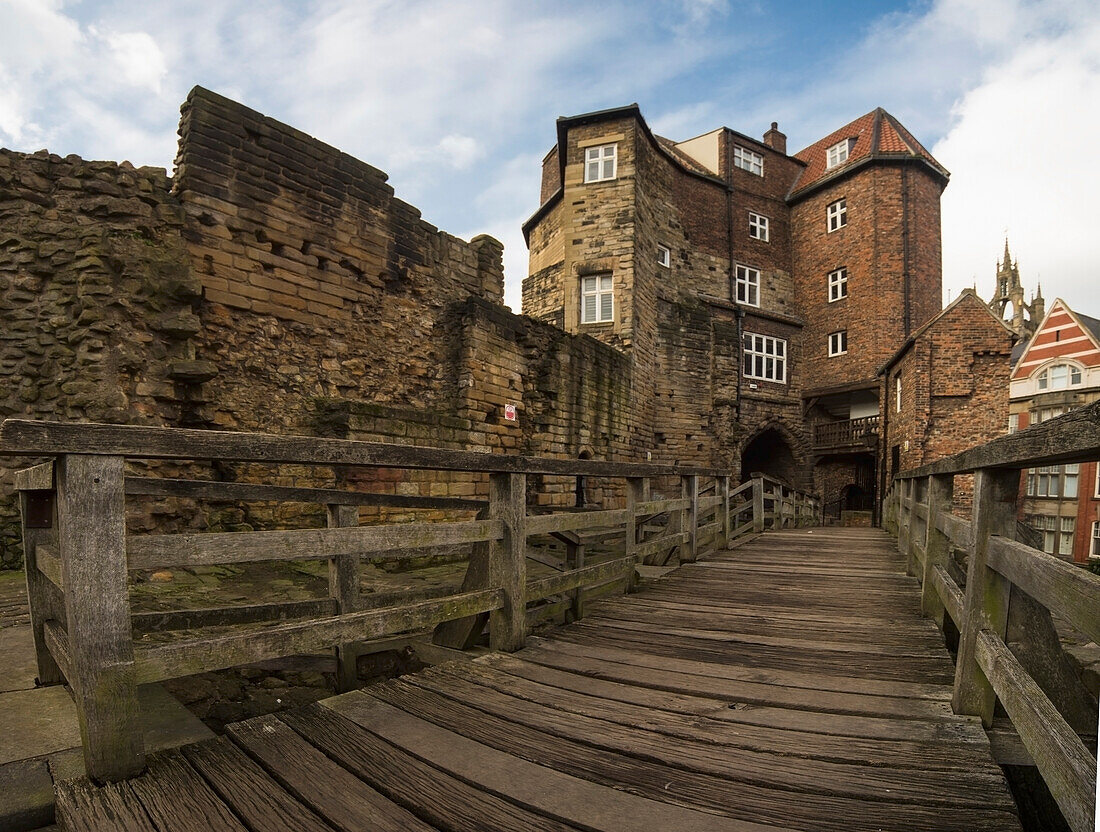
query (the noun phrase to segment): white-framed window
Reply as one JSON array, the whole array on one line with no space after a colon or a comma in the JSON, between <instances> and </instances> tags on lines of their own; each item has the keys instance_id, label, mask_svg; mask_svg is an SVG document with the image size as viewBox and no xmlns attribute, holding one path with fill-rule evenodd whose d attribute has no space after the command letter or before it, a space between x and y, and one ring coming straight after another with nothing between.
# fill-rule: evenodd
<instances>
[{"instance_id":1,"label":"white-framed window","mask_svg":"<svg viewBox=\"0 0 1100 832\"><path fill-rule=\"evenodd\" d=\"M749 211L749 237L765 242L769 242L769 218Z\"/></svg>"},{"instance_id":2,"label":"white-framed window","mask_svg":"<svg viewBox=\"0 0 1100 832\"><path fill-rule=\"evenodd\" d=\"M617 167L617 144L610 144L585 148L585 167L584 182L589 183L616 179Z\"/></svg>"},{"instance_id":3,"label":"white-framed window","mask_svg":"<svg viewBox=\"0 0 1100 832\"><path fill-rule=\"evenodd\" d=\"M902 381L901 374L900 372L895 375L895 411L900 412L902 408Z\"/></svg>"},{"instance_id":4,"label":"white-framed window","mask_svg":"<svg viewBox=\"0 0 1100 832\"><path fill-rule=\"evenodd\" d=\"M613 283L611 274L584 276L581 280L582 309L581 314L581 323L596 323L611 322L613 318Z\"/></svg>"},{"instance_id":5,"label":"white-framed window","mask_svg":"<svg viewBox=\"0 0 1100 832\"><path fill-rule=\"evenodd\" d=\"M852 143L852 139L845 139L828 148L827 153L827 170L835 167L847 161Z\"/></svg>"},{"instance_id":6,"label":"white-framed window","mask_svg":"<svg viewBox=\"0 0 1100 832\"><path fill-rule=\"evenodd\" d=\"M1100 498L1100 463L1097 463L1096 468L1096 479L1095 484L1094 495L1096 498Z\"/></svg>"},{"instance_id":7,"label":"white-framed window","mask_svg":"<svg viewBox=\"0 0 1100 832\"><path fill-rule=\"evenodd\" d=\"M1073 552L1073 548L1076 518L1074 517L1061 517L1060 521L1058 554L1072 556Z\"/></svg>"},{"instance_id":8,"label":"white-framed window","mask_svg":"<svg viewBox=\"0 0 1100 832\"><path fill-rule=\"evenodd\" d=\"M1065 498L1076 498L1078 494L1079 464L1068 464L1064 466L1062 474L1062 496Z\"/></svg>"},{"instance_id":9,"label":"white-framed window","mask_svg":"<svg viewBox=\"0 0 1100 832\"><path fill-rule=\"evenodd\" d=\"M1054 465L1028 469L1027 476L1027 496L1039 497L1075 499L1078 494L1079 464L1070 464L1063 466Z\"/></svg>"},{"instance_id":10,"label":"white-framed window","mask_svg":"<svg viewBox=\"0 0 1100 832\"><path fill-rule=\"evenodd\" d=\"M1042 370L1037 377L1037 385L1039 390L1057 390L1080 385L1082 381L1082 372L1080 367L1070 364L1061 363L1053 365Z\"/></svg>"},{"instance_id":11,"label":"white-framed window","mask_svg":"<svg viewBox=\"0 0 1100 832\"><path fill-rule=\"evenodd\" d=\"M737 302L752 306L759 306L760 273L758 269L738 264L735 269L735 281Z\"/></svg>"},{"instance_id":12,"label":"white-framed window","mask_svg":"<svg viewBox=\"0 0 1100 832\"><path fill-rule=\"evenodd\" d=\"M828 273L828 301L831 303L847 297L849 292L847 286L848 278L847 269L843 267Z\"/></svg>"},{"instance_id":13,"label":"white-framed window","mask_svg":"<svg viewBox=\"0 0 1100 832\"><path fill-rule=\"evenodd\" d=\"M1019 431L1019 414L1010 414L1008 418L1008 433L1013 434Z\"/></svg>"},{"instance_id":14,"label":"white-framed window","mask_svg":"<svg viewBox=\"0 0 1100 832\"><path fill-rule=\"evenodd\" d=\"M1061 406L1056 406L1038 409L1034 413L1034 423L1040 423L1063 415L1066 411L1065 407Z\"/></svg>"},{"instance_id":15,"label":"white-framed window","mask_svg":"<svg viewBox=\"0 0 1100 832\"><path fill-rule=\"evenodd\" d=\"M1100 521L1094 521L1092 525L1091 546L1089 553L1090 558L1100 558Z\"/></svg>"},{"instance_id":16,"label":"white-framed window","mask_svg":"<svg viewBox=\"0 0 1100 832\"><path fill-rule=\"evenodd\" d=\"M847 225L847 218L846 199L843 198L828 205L827 212L827 229L830 233Z\"/></svg>"},{"instance_id":17,"label":"white-framed window","mask_svg":"<svg viewBox=\"0 0 1100 832\"><path fill-rule=\"evenodd\" d=\"M828 353L830 357L842 355L847 353L847 335L846 330L842 330L831 333L828 337Z\"/></svg>"},{"instance_id":18,"label":"white-framed window","mask_svg":"<svg viewBox=\"0 0 1100 832\"><path fill-rule=\"evenodd\" d=\"M671 264L671 255L670 250L668 247L659 244L657 247L657 264L666 268L670 268Z\"/></svg>"},{"instance_id":19,"label":"white-framed window","mask_svg":"<svg viewBox=\"0 0 1100 832\"><path fill-rule=\"evenodd\" d=\"M763 156L740 146L735 146L733 157L735 166L742 169L759 176L763 176Z\"/></svg>"},{"instance_id":20,"label":"white-framed window","mask_svg":"<svg viewBox=\"0 0 1100 832\"><path fill-rule=\"evenodd\" d=\"M786 384L786 360L787 344L786 340L754 333L746 332L743 337L744 374L746 378L758 379Z\"/></svg>"}]
</instances>

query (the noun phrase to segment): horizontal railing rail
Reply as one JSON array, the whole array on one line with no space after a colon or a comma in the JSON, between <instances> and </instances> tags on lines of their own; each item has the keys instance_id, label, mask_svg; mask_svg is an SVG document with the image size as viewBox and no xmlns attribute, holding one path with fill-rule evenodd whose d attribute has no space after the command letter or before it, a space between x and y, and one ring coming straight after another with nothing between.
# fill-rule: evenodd
<instances>
[{"instance_id":1,"label":"horizontal railing rail","mask_svg":"<svg viewBox=\"0 0 1100 832\"><path fill-rule=\"evenodd\" d=\"M727 472L700 468L511 456L325 439L91 424L61 424L8 420L0 428L0 455L50 457L49 461L15 474L21 503L28 592L40 684L70 684L84 736L86 769L95 779L116 781L143 769L143 738L133 714L138 684L335 648L338 688L354 687L364 642L401 633L431 632L437 645L459 650L475 644L487 628L490 649L510 651L522 647L528 628L547 616L583 617L585 600L607 591L629 591L641 565L694 560L747 534L820 522L820 500L762 475L732 489ZM129 595L129 573L227 564L328 560L329 597L201 608L133 612ZM325 527L130 533L126 525L127 502L145 499L237 504L300 503L324 509ZM469 561L461 586L400 594L360 594L361 558L392 562L429 551L461 552ZM412 481L439 482L458 476L465 485L462 497L372 493L349 486L360 469L421 473ZM527 486L560 478L600 480L607 505L590 508L539 506ZM247 480L278 479L278 483L187 478L180 473L234 470L241 463ZM314 470L309 486L287 485L279 466ZM546 565L540 577L528 577L528 561ZM171 640L141 638L149 633L172 633ZM558 481L557 499L573 495ZM163 468L171 477L151 476Z\"/></svg>"},{"instance_id":2,"label":"horizontal railing rail","mask_svg":"<svg viewBox=\"0 0 1100 832\"><path fill-rule=\"evenodd\" d=\"M813 427L814 446L819 447L836 447L858 445L874 445L877 441L879 429L879 415L844 420L816 423Z\"/></svg>"},{"instance_id":3,"label":"horizontal railing rail","mask_svg":"<svg viewBox=\"0 0 1100 832\"><path fill-rule=\"evenodd\" d=\"M896 535L911 572L922 580L922 609L943 626L948 617L960 633L953 698L955 712L979 716L988 729L992 724L995 703L999 701L1074 832L1094 830L1098 785L1095 747L1087 747L1081 736L1096 737L1096 706L1086 694L1078 695L1073 674L1058 674L1060 647L1051 614L1094 641L1100 642L1100 577L1016 540L1021 469L1042 465L1089 462L1100 458L1100 406L1100 402L920 468L898 474L886 498L887 527ZM973 473L975 478L971 521L952 515L954 476ZM951 553L958 548L968 555L964 584L960 587ZM1018 641L1008 646L1010 627Z\"/></svg>"}]
</instances>

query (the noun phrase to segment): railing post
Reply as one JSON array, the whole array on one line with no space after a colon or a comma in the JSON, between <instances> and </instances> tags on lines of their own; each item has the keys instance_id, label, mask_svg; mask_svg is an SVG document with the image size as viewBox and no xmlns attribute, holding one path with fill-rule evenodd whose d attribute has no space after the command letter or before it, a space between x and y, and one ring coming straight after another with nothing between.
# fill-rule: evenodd
<instances>
[{"instance_id":1,"label":"railing post","mask_svg":"<svg viewBox=\"0 0 1100 832\"><path fill-rule=\"evenodd\" d=\"M977 663L975 646L979 630L988 629L1001 638L1005 638L1011 587L1010 582L987 565L988 546L991 534L1014 539L1016 520L1015 503L1019 487L1019 471L1014 469L979 469L975 474L975 484L972 532L961 634L957 657L952 706L956 713L980 716L985 727L991 726L995 699L994 691Z\"/></svg>"},{"instance_id":2,"label":"railing post","mask_svg":"<svg viewBox=\"0 0 1100 832\"><path fill-rule=\"evenodd\" d=\"M43 686L58 684L64 681L62 673L46 646L43 628L44 621L52 620L65 621L64 595L38 568L37 550L39 545L56 545L56 533L57 525L55 492L51 490L22 490L20 496L25 575L30 616L37 667L36 685Z\"/></svg>"},{"instance_id":3,"label":"railing post","mask_svg":"<svg viewBox=\"0 0 1100 832\"><path fill-rule=\"evenodd\" d=\"M329 594L336 601L337 613L342 614L358 611L360 604L360 559L358 554L345 554L329 559ZM352 690L358 686L358 644L349 643L336 645L337 671L336 678L338 690L342 692ZM359 507L344 505L328 505L328 524L330 528L359 526Z\"/></svg>"},{"instance_id":4,"label":"railing post","mask_svg":"<svg viewBox=\"0 0 1100 832\"><path fill-rule=\"evenodd\" d=\"M763 482L762 478L752 478L753 524L753 529L754 533L762 533L764 530L764 503Z\"/></svg>"},{"instance_id":5,"label":"railing post","mask_svg":"<svg viewBox=\"0 0 1100 832\"><path fill-rule=\"evenodd\" d=\"M912 479L899 480L898 545L899 553L905 558L907 574L913 574L911 567L912 556L910 548L911 540L911 528L915 496Z\"/></svg>"},{"instance_id":6,"label":"railing post","mask_svg":"<svg viewBox=\"0 0 1100 832\"><path fill-rule=\"evenodd\" d=\"M69 681L73 689L82 737L87 775L99 781L117 781L140 774L145 765L136 686L128 593L123 479L124 459L116 456L67 455L60 458L57 471L57 500L61 570L66 599L66 629L72 672Z\"/></svg>"},{"instance_id":7,"label":"railing post","mask_svg":"<svg viewBox=\"0 0 1100 832\"><path fill-rule=\"evenodd\" d=\"M688 501L688 506L683 510L682 519L682 530L687 536L687 540L682 544L680 560L684 562L694 562L697 558L698 504L699 499L698 490L698 477L694 475L683 475L681 479L681 498Z\"/></svg>"},{"instance_id":8,"label":"railing post","mask_svg":"<svg viewBox=\"0 0 1100 832\"><path fill-rule=\"evenodd\" d=\"M726 475L718 476L717 483L718 495L720 499L719 508L720 518L719 516L720 526L718 544L718 549L723 550L728 548L732 531L731 526L730 507L730 477Z\"/></svg>"},{"instance_id":9,"label":"railing post","mask_svg":"<svg viewBox=\"0 0 1100 832\"><path fill-rule=\"evenodd\" d=\"M935 567L946 563L950 553L951 542L947 536L937 528L941 516L950 514L953 501L953 475L929 475L927 485L927 531L925 541L925 558L922 576L922 592L921 607L924 615L934 619L942 631L944 624L945 608L932 579Z\"/></svg>"},{"instance_id":10,"label":"railing post","mask_svg":"<svg viewBox=\"0 0 1100 832\"><path fill-rule=\"evenodd\" d=\"M492 650L510 652L523 647L526 632L526 534L525 475L521 473L492 473L490 477L490 518L504 521L504 534L502 539L491 541L489 549L489 586L502 588L504 596L502 608L490 614L490 646Z\"/></svg>"},{"instance_id":11,"label":"railing post","mask_svg":"<svg viewBox=\"0 0 1100 832\"><path fill-rule=\"evenodd\" d=\"M627 517L624 535L624 556L632 556L637 552L638 543L637 504L645 500L646 488L646 478L631 477L626 480L626 501ZM634 588L634 580L632 578L631 587L627 590ZM575 604L579 603L580 597L579 592Z\"/></svg>"}]
</instances>

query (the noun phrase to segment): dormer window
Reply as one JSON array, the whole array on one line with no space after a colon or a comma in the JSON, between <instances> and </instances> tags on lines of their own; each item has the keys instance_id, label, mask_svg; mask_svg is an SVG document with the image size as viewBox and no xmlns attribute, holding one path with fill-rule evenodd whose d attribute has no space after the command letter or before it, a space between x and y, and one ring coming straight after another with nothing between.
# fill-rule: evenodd
<instances>
[{"instance_id":1,"label":"dormer window","mask_svg":"<svg viewBox=\"0 0 1100 832\"><path fill-rule=\"evenodd\" d=\"M844 163L848 160L851 147L854 142L850 139L845 139L828 148L827 153L827 170Z\"/></svg>"},{"instance_id":2,"label":"dormer window","mask_svg":"<svg viewBox=\"0 0 1100 832\"><path fill-rule=\"evenodd\" d=\"M1082 384L1082 372L1080 367L1068 364L1056 364L1045 369L1037 376L1037 386L1039 390L1057 390Z\"/></svg>"},{"instance_id":3,"label":"dormer window","mask_svg":"<svg viewBox=\"0 0 1100 832\"><path fill-rule=\"evenodd\" d=\"M735 146L733 156L734 166L740 168L758 176L763 177L763 157L759 154L745 148L739 146Z\"/></svg>"},{"instance_id":4,"label":"dormer window","mask_svg":"<svg viewBox=\"0 0 1100 832\"><path fill-rule=\"evenodd\" d=\"M588 183L612 180L616 178L617 156L617 143L585 148L585 167L584 182Z\"/></svg>"}]
</instances>

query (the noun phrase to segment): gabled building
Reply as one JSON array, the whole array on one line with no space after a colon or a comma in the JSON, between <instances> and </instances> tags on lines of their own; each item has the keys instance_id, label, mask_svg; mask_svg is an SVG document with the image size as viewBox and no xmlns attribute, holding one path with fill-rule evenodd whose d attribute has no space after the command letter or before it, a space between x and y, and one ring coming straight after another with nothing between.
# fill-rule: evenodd
<instances>
[{"instance_id":1,"label":"gabled building","mask_svg":"<svg viewBox=\"0 0 1100 832\"><path fill-rule=\"evenodd\" d=\"M1022 343L1015 353L1009 392L1009 431L1013 432L1055 417L1100 398L1100 320L1074 312L1063 300L1056 299L1029 341ZM1027 471L1023 480L1022 519L1043 534L1043 550L1080 563L1100 557L1100 482L1097 462L1078 465L1047 466Z\"/></svg>"},{"instance_id":2,"label":"gabled building","mask_svg":"<svg viewBox=\"0 0 1100 832\"><path fill-rule=\"evenodd\" d=\"M913 332L941 309L940 198L949 174L893 116L878 108L791 156L776 123L759 140L725 127L679 143L654 135L635 105L557 120L557 142L543 161L541 205L524 227L531 263L523 288L523 312L574 333L585 333L629 353L634 369L634 401L650 431L643 439L654 460L733 465L746 474L757 469L822 492L833 506L871 508L878 478L878 427L882 406L877 370Z\"/></svg>"}]
</instances>

